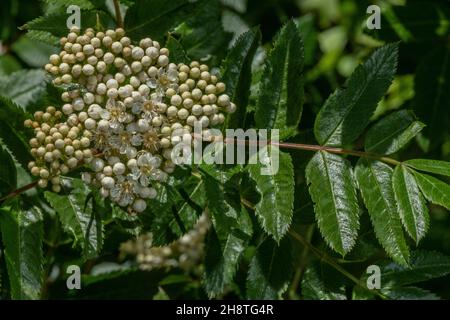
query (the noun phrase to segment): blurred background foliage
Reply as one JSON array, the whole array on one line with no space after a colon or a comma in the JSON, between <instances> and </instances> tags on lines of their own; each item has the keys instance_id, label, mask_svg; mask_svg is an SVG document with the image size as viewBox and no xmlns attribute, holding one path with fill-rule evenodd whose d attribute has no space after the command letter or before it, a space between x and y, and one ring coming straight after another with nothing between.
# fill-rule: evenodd
<instances>
[{"instance_id":1,"label":"blurred background foliage","mask_svg":"<svg viewBox=\"0 0 450 320\"><path fill-rule=\"evenodd\" d=\"M254 106L257 86L266 52L281 26L292 18L296 21L304 40L306 81L304 110L298 133L289 137L290 142L315 143L312 131L315 115L331 92L341 85L354 69L375 48L386 42L400 42L399 71L387 95L379 105L373 120L398 108L411 109L428 126L408 148L395 156L399 158L429 158L450 161L450 2L445 0L214 0L184 1L124 0L122 4L123 13L129 11L125 19L125 26L129 36L137 40L145 35L164 42L180 61L186 57L203 60L217 69L239 35L255 26L259 26L263 35L252 65L253 73L252 93L248 110ZM131 238L138 231L131 221L124 220L106 233L101 257L82 262L77 250L73 248L70 239L51 223L59 223L50 219L46 226L46 284L43 298L206 298L198 272L186 273L180 270L144 272L134 268L133 262L120 256L118 249L121 243ZM111 0L64 0L54 1L2 0L0 18L0 95L10 98L27 112L32 112L49 104L58 104L58 90L52 86L42 69L49 55L58 51L56 35L65 35L66 6L72 4L79 5L83 11L99 13L88 17L82 23L114 27L114 8ZM295 274L291 290L286 294L287 298L345 298L351 296L348 290L349 281L321 261L299 255L298 260L301 268L306 269L302 284ZM295 228L301 233L309 236L315 245L332 256L318 233L313 230L314 217L311 200L306 190L304 168L311 156L308 152L292 151L296 176L296 202L294 210ZM383 257L383 251L374 244L374 238L366 214L363 219L358 245L346 259L362 262L348 264L348 270L360 275L369 262ZM443 208L433 207L431 213L431 230L418 248L434 250L450 255L450 217ZM254 253L251 246L247 251L234 285L224 294L223 298L245 298L246 265ZM65 284L65 265L83 264L84 289L80 291L67 291ZM450 298L450 276L438 280L422 282L421 289L430 289L442 298ZM367 17L366 8L372 4L378 4L382 9L381 30L368 30L365 25ZM18 186L23 185L31 179L16 162L19 171ZM3 282L0 297L8 298L8 284ZM0 110L2 126L8 118L7 112ZM4 261L0 261L0 275L5 273ZM54 216L54 212L47 207L47 215ZM31 200L36 191L29 194Z\"/></svg>"}]
</instances>

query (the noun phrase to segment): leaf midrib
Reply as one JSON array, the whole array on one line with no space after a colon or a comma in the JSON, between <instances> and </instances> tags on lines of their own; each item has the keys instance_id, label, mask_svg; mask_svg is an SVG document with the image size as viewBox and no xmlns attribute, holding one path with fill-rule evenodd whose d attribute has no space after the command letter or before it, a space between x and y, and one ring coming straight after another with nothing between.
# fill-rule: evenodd
<instances>
[{"instance_id":1,"label":"leaf midrib","mask_svg":"<svg viewBox=\"0 0 450 320\"><path fill-rule=\"evenodd\" d=\"M399 133L405 130L403 127L398 129L390 135L383 138L378 142L372 145L372 147L368 148L368 150L366 151L372 152L377 147L386 141L394 137ZM411 125L412 124L408 125L406 129L408 129Z\"/></svg>"},{"instance_id":2,"label":"leaf midrib","mask_svg":"<svg viewBox=\"0 0 450 320\"><path fill-rule=\"evenodd\" d=\"M373 169L372 164L368 163L371 174L374 178L376 185L379 190L382 199L386 206L387 210L389 214L389 220L392 221L392 213L393 213L388 203L383 194L381 186L377 178L377 175L375 175ZM401 247L397 244L398 238L397 234L392 228L391 223L389 223L388 226L389 229L394 236L396 240L396 246L403 259L406 260L403 254Z\"/></svg>"},{"instance_id":3,"label":"leaf midrib","mask_svg":"<svg viewBox=\"0 0 450 320\"><path fill-rule=\"evenodd\" d=\"M321 156L324 163L325 170L326 172L327 180L329 183L330 190L332 195L333 204L335 216L338 227L340 244L341 250L344 251L342 238L341 225L340 219L338 217L337 207L336 202L334 190L331 177L330 176L326 159L323 152L321 150L320 152Z\"/></svg>"},{"instance_id":4,"label":"leaf midrib","mask_svg":"<svg viewBox=\"0 0 450 320\"><path fill-rule=\"evenodd\" d=\"M401 177L405 186L407 198L408 199L407 204L413 217L414 223L413 227L414 229L414 233L416 237L416 239L414 240L418 241L420 237L420 236L416 227L418 221L416 216L415 211L412 205L413 198L410 195L410 190L407 185L406 182L406 178L405 174L407 171L406 172L403 170L407 170L402 166L400 167Z\"/></svg>"}]
</instances>

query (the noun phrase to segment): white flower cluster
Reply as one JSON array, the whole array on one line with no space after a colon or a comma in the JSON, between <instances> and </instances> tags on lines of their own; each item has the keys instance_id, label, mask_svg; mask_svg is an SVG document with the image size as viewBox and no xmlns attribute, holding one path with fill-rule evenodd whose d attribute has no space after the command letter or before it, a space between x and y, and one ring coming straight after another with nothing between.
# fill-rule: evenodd
<instances>
[{"instance_id":1,"label":"white flower cluster","mask_svg":"<svg viewBox=\"0 0 450 320\"><path fill-rule=\"evenodd\" d=\"M219 82L216 75L210 73L208 66L195 61L189 64L174 64L169 61L169 49L161 47L159 43L148 38L143 39L135 46L121 28L96 33L90 28L83 35L76 29L72 29L68 36L61 39L62 51L58 54L51 55L45 69L54 76L53 84L67 88L62 95L63 104L61 112L50 106L45 113L39 112L35 114L35 121L27 120L26 125L35 129L36 137L30 140L31 151L36 160L28 165L34 176L40 176L39 186L46 187L50 179L56 192L60 189L58 176L80 165L87 164L92 170L82 175L84 181L99 188L103 197L110 197L113 202L137 212L145 211L147 205L146 200L156 197L155 185L164 180L173 172L175 165L172 160L172 148L183 140L183 135L191 135L195 124L200 124L204 130L223 123L225 119L223 112L235 112L236 106L225 93L225 83Z\"/></svg>"},{"instance_id":2,"label":"white flower cluster","mask_svg":"<svg viewBox=\"0 0 450 320\"><path fill-rule=\"evenodd\" d=\"M199 219L193 229L174 242L169 245L160 247L152 246L152 240L151 235L144 235L139 237L135 240L126 242L121 245L121 250L122 254L129 254L136 255L137 262L142 270L151 270L157 268L172 268L177 267L185 270L189 270L199 264L204 254L204 239L210 226L210 221L205 213Z\"/></svg>"}]
</instances>

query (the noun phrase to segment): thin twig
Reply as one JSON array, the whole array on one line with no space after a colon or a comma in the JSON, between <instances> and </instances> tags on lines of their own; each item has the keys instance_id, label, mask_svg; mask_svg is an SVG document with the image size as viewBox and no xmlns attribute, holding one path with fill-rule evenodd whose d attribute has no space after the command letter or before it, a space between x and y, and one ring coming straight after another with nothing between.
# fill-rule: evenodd
<instances>
[{"instance_id":1,"label":"thin twig","mask_svg":"<svg viewBox=\"0 0 450 320\"><path fill-rule=\"evenodd\" d=\"M371 290L365 285L360 280L340 266L334 259L326 254L315 247L300 235L291 229L289 233L293 238L297 240L305 246L309 248L311 252L312 252L321 260L328 264L349 279L355 283L356 285L369 292L376 295L382 299L386 299L386 297L376 289Z\"/></svg>"},{"instance_id":2,"label":"thin twig","mask_svg":"<svg viewBox=\"0 0 450 320\"><path fill-rule=\"evenodd\" d=\"M281 148L302 150L309 151L325 151L330 153L355 156L378 160L392 165L398 165L402 163L397 160L384 156L365 152L325 146L304 144L290 143L283 142L265 141L257 141L255 142L244 140L226 139L222 141L227 144L233 144L235 143L240 144L263 143L270 144ZM31 184L25 186L12 192L4 197L0 199L0 201L13 197L26 191L36 186L37 184L37 180ZM102 156L102 152L94 155L96 157ZM214 139L207 141L212 142L219 142ZM195 134L193 138L196 138Z\"/></svg>"},{"instance_id":3,"label":"thin twig","mask_svg":"<svg viewBox=\"0 0 450 320\"><path fill-rule=\"evenodd\" d=\"M17 189L13 191L7 195L1 198L0 197L0 202L4 202L3 201L21 194L22 193L34 188L35 187L38 185L38 181L40 180L36 180L36 181ZM95 153L94 153L93 157L97 158L103 156L103 153L99 152L97 152L94 150ZM80 165L79 165L73 169L76 169L84 165L84 164ZM49 178L49 179L53 177L53 176Z\"/></svg>"},{"instance_id":4,"label":"thin twig","mask_svg":"<svg viewBox=\"0 0 450 320\"><path fill-rule=\"evenodd\" d=\"M383 155L361 151L352 150L335 147L316 145L293 143L285 142L281 142L266 140L253 141L243 140L238 140L234 138L223 138L219 136L213 136L209 139L203 139L204 141L211 142L221 142L232 145L234 144L243 145L261 145L259 146L269 145L276 146L280 148L289 149L309 151L324 151L335 154L349 155L366 158L372 159L384 162L395 166L401 164L401 162L397 160L387 157ZM193 139L202 139L200 135L193 134Z\"/></svg>"},{"instance_id":5,"label":"thin twig","mask_svg":"<svg viewBox=\"0 0 450 320\"><path fill-rule=\"evenodd\" d=\"M114 7L116 19L116 23L119 28L123 28L123 26L124 26L122 17L120 9L120 4L118 0L113 0Z\"/></svg>"},{"instance_id":6,"label":"thin twig","mask_svg":"<svg viewBox=\"0 0 450 320\"><path fill-rule=\"evenodd\" d=\"M349 155L366 158L378 160L392 165L398 165L402 163L397 160L381 155L360 151L351 150L340 148L324 146L316 145L312 145L291 143L275 142L271 142L272 145L278 146L282 148L293 149L305 150L310 151L325 151L330 153L339 154Z\"/></svg>"},{"instance_id":7,"label":"thin twig","mask_svg":"<svg viewBox=\"0 0 450 320\"><path fill-rule=\"evenodd\" d=\"M35 181L31 183L20 188L15 190L9 194L1 198L0 197L0 202L2 202L8 199L16 196L33 188L38 184L38 181Z\"/></svg>"},{"instance_id":8,"label":"thin twig","mask_svg":"<svg viewBox=\"0 0 450 320\"><path fill-rule=\"evenodd\" d=\"M310 250L309 246L304 246L301 256L299 260L299 265L295 273L290 290L290 295L291 297L295 297L302 278L308 261L308 257ZM314 233L314 224L313 224L309 226L308 225L306 232L306 239L309 243L310 242Z\"/></svg>"}]
</instances>

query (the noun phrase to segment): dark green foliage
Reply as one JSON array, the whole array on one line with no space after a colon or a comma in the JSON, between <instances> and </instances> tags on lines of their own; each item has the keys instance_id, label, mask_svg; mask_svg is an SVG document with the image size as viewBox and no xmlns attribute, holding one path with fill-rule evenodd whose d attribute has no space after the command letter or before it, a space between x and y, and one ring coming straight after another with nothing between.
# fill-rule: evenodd
<instances>
[{"instance_id":1,"label":"dark green foliage","mask_svg":"<svg viewBox=\"0 0 450 320\"><path fill-rule=\"evenodd\" d=\"M387 116L375 124L368 132L365 141L365 150L369 152L385 155L396 153L407 145L425 126L424 124L416 120L413 114L405 110L400 110L402 111L395 112Z\"/></svg>"},{"instance_id":2,"label":"dark green foliage","mask_svg":"<svg viewBox=\"0 0 450 320\"><path fill-rule=\"evenodd\" d=\"M81 247L83 256L86 259L96 257L100 252L103 242L103 229L101 220L99 215L100 213L93 210L95 199L91 194L91 190L80 180L76 179L65 179L63 182L63 187L66 194L60 195L50 192L46 192L45 196L57 213L65 231L71 234L74 238L76 244Z\"/></svg>"},{"instance_id":3,"label":"dark green foliage","mask_svg":"<svg viewBox=\"0 0 450 320\"><path fill-rule=\"evenodd\" d=\"M244 107L238 109L235 114L231 115L228 124L228 128L240 128L244 123L246 112L246 108L249 99L252 80L251 68L254 56L260 40L261 35L259 29L252 29L239 37L233 47L230 51L222 65L223 70L222 81L227 85L227 93L237 105L244 106Z\"/></svg>"},{"instance_id":4,"label":"dark green foliage","mask_svg":"<svg viewBox=\"0 0 450 320\"><path fill-rule=\"evenodd\" d=\"M17 202L10 207L4 207L0 209L0 229L5 250L4 250L11 290L11 298L20 300L39 299L41 294L43 279L43 255L42 251L43 231L42 214L40 209L36 207L32 207L28 209L20 209Z\"/></svg>"},{"instance_id":5,"label":"dark green foliage","mask_svg":"<svg viewBox=\"0 0 450 320\"><path fill-rule=\"evenodd\" d=\"M356 187L352 177L353 173L349 162L342 157L324 152L318 152L311 160L306 169L306 175L309 186L310 193L315 205L316 218L318 226L331 248L344 255L350 251L354 245L357 237L359 226L359 208L356 196Z\"/></svg>"},{"instance_id":6,"label":"dark green foliage","mask_svg":"<svg viewBox=\"0 0 450 320\"><path fill-rule=\"evenodd\" d=\"M86 185L78 175L90 168L82 166L64 176L62 193L33 188L38 179L28 172L32 152L28 142L34 130L24 128L24 121L51 104L61 110L63 87L55 87L43 69L50 54L61 51L59 38L66 35L67 5L80 6L82 28L104 30L117 27L113 1L93 0L5 0L0 15L0 299L295 299L320 300L369 299L450 299L450 252L448 241L450 218L450 65L448 40L450 10L444 0L407 0L405 6L384 2L380 30L365 29L368 1L170 0L120 0L125 32L134 45L147 36L170 50L170 62L189 64L193 59L210 66L210 72L226 85L226 92L237 107L220 129L267 129L280 139L264 150L280 161L265 173L270 158L262 151L254 158L246 151L246 164L179 166L165 183L157 186L157 198L148 201L146 211L136 216L100 197L99 188ZM204 240L193 250L203 255L193 268L158 268L140 271L143 242L130 251L122 250L146 234L147 246L176 248L204 214L212 221ZM67 290L67 266L80 266L82 290ZM369 265L381 268L381 289L367 290Z\"/></svg>"},{"instance_id":7,"label":"dark green foliage","mask_svg":"<svg viewBox=\"0 0 450 320\"><path fill-rule=\"evenodd\" d=\"M257 251L250 264L247 280L247 299L276 299L280 297L282 293L286 291L292 272L292 260L291 247L289 239L285 238L278 245L274 240L267 238L257 249Z\"/></svg>"},{"instance_id":8,"label":"dark green foliage","mask_svg":"<svg viewBox=\"0 0 450 320\"><path fill-rule=\"evenodd\" d=\"M283 28L277 36L274 42L274 46L270 53L266 63L259 88L259 96L256 107L255 123L258 128L277 128L282 129L282 136L284 136L283 131L290 126L296 127L299 123L303 108L303 76L304 56L303 41L299 32L294 22L290 20Z\"/></svg>"},{"instance_id":9,"label":"dark green foliage","mask_svg":"<svg viewBox=\"0 0 450 320\"><path fill-rule=\"evenodd\" d=\"M367 61L356 69L351 76L345 83L345 89L338 89L328 98L317 117L315 122L314 131L317 139L319 143L324 145L341 146L352 143L361 133L369 121L379 101L383 96L391 83L396 72L398 49L397 45L393 44L389 44L375 51Z\"/></svg>"},{"instance_id":10,"label":"dark green foliage","mask_svg":"<svg viewBox=\"0 0 450 320\"><path fill-rule=\"evenodd\" d=\"M407 265L409 260L409 252L403 232L402 227L397 209L391 180L393 171L389 166L381 162L362 159L360 159L355 169L355 176L362 194L365 204L369 212L376 236L389 255L397 262L403 265Z\"/></svg>"}]
</instances>

